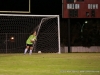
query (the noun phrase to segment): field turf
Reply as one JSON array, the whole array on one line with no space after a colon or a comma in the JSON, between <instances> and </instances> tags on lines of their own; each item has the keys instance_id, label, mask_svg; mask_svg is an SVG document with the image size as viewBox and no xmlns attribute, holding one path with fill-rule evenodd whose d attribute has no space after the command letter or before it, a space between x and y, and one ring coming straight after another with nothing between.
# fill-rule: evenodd
<instances>
[{"instance_id":1,"label":"field turf","mask_svg":"<svg viewBox=\"0 0 100 75\"><path fill-rule=\"evenodd\" d=\"M63 53L59 54L55 53L40 53L42 54L36 53L31 54L33 55L25 54L27 55L21 54L0 54L0 75L100 75L100 53Z\"/></svg>"}]
</instances>

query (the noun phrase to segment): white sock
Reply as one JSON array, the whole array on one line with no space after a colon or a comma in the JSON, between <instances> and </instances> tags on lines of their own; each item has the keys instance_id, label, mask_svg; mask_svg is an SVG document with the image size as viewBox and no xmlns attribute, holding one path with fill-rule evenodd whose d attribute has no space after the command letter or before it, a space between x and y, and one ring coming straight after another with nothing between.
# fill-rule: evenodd
<instances>
[{"instance_id":1,"label":"white sock","mask_svg":"<svg viewBox=\"0 0 100 75\"><path fill-rule=\"evenodd\" d=\"M28 49L25 49L24 54L26 54Z\"/></svg>"},{"instance_id":2,"label":"white sock","mask_svg":"<svg viewBox=\"0 0 100 75\"><path fill-rule=\"evenodd\" d=\"M31 55L32 54L32 50L30 50L29 54Z\"/></svg>"}]
</instances>

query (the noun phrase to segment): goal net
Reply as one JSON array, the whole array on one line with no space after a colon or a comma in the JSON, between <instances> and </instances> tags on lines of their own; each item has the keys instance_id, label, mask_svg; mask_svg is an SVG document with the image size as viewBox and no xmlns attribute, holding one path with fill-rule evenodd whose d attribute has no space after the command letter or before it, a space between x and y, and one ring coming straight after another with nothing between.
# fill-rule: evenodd
<instances>
[{"instance_id":1,"label":"goal net","mask_svg":"<svg viewBox=\"0 0 100 75\"><path fill-rule=\"evenodd\" d=\"M0 39L3 41L0 41L0 51L4 53L4 52L8 53L9 52L13 53L14 52L23 52L26 44L26 40L32 31L33 32L35 29L37 32L37 40L34 44L34 50L32 51L36 52L40 51L44 53L54 53L58 52L58 53L62 52L60 50L60 30L59 15L30 15L8 14L0 14Z\"/></svg>"}]
</instances>

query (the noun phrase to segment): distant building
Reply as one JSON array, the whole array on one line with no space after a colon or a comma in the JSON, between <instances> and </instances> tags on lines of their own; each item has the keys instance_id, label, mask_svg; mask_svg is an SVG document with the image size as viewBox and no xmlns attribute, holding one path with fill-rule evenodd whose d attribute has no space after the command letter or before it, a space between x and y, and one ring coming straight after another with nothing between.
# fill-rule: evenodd
<instances>
[{"instance_id":1,"label":"distant building","mask_svg":"<svg viewBox=\"0 0 100 75\"><path fill-rule=\"evenodd\" d=\"M99 15L100 11L100 5L99 7L100 3L100 0L62 0L62 17L65 18L100 18L100 13Z\"/></svg>"}]
</instances>

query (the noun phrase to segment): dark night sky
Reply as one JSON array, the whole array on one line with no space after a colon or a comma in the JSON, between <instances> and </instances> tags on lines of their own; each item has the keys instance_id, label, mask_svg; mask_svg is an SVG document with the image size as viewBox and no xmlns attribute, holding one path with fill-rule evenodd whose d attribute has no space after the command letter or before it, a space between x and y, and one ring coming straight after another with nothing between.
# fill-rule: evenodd
<instances>
[{"instance_id":1,"label":"dark night sky","mask_svg":"<svg viewBox=\"0 0 100 75\"><path fill-rule=\"evenodd\" d=\"M31 10L33 14L41 14L50 15L48 14L53 15L55 14L56 16L56 14L61 15L62 11L62 0L31 0L32 6L31 4L32 8Z\"/></svg>"}]
</instances>

